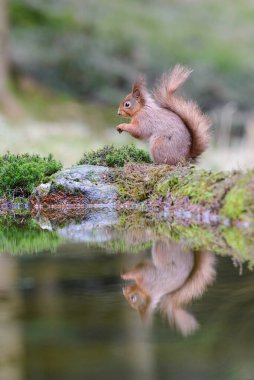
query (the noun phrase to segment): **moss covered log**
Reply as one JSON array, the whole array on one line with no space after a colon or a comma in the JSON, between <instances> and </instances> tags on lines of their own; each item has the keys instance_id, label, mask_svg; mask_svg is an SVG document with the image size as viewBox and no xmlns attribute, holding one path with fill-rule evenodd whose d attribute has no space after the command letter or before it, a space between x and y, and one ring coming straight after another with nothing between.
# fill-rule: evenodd
<instances>
[{"instance_id":1,"label":"moss covered log","mask_svg":"<svg viewBox=\"0 0 254 380\"><path fill-rule=\"evenodd\" d=\"M151 165L127 164L122 170L118 170L116 181L118 185L118 191L120 202L127 204L130 202L138 204L140 209L152 214L156 211L167 211L176 215L184 215L191 220L198 219L202 222L219 221L226 223L233 222L239 224L247 223L248 226L253 225L254 207L253 197L254 191L254 170L250 170L246 172L216 172L204 170L194 166L184 166L172 167L165 165Z\"/></svg>"}]
</instances>

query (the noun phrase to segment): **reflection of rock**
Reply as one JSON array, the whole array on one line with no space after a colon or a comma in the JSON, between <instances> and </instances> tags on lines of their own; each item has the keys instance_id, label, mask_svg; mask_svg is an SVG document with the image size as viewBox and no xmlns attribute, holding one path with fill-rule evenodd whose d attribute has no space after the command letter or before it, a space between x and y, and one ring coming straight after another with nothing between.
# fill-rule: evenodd
<instances>
[{"instance_id":1,"label":"reflection of rock","mask_svg":"<svg viewBox=\"0 0 254 380\"><path fill-rule=\"evenodd\" d=\"M107 208L95 208L97 209L91 210L87 213L86 218L77 224L74 222L64 227L57 229L57 232L68 240L71 240L79 242L90 242L92 243L97 242L97 243L106 241L111 240L112 236L112 232L110 226L114 225L117 221L118 217L117 212L111 210Z\"/></svg>"},{"instance_id":2,"label":"reflection of rock","mask_svg":"<svg viewBox=\"0 0 254 380\"><path fill-rule=\"evenodd\" d=\"M36 217L36 222L37 222L41 229L45 230L52 231L52 225L49 219L46 217L42 215L40 215L37 219Z\"/></svg>"},{"instance_id":3,"label":"reflection of rock","mask_svg":"<svg viewBox=\"0 0 254 380\"><path fill-rule=\"evenodd\" d=\"M184 308L194 299L201 297L208 285L212 283L215 277L215 257L211 253L205 252L194 252L189 249L185 248L181 245L164 238L155 241L152 251L152 259L145 262L141 262L131 270L122 275L122 279L134 282L124 287L123 292L125 297L131 306L138 311L141 317L146 321L150 321L158 308L166 315L170 325L173 326L184 335L188 335L194 332L198 327L198 323L193 315Z\"/></svg>"}]
</instances>

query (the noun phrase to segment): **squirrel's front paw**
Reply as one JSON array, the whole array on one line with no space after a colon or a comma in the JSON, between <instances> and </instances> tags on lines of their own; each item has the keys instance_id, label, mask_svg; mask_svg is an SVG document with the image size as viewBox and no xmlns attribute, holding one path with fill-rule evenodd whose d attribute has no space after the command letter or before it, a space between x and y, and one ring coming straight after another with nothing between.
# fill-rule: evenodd
<instances>
[{"instance_id":1,"label":"squirrel's front paw","mask_svg":"<svg viewBox=\"0 0 254 380\"><path fill-rule=\"evenodd\" d=\"M116 128L116 130L120 133L122 133L124 130L124 124L119 124Z\"/></svg>"}]
</instances>

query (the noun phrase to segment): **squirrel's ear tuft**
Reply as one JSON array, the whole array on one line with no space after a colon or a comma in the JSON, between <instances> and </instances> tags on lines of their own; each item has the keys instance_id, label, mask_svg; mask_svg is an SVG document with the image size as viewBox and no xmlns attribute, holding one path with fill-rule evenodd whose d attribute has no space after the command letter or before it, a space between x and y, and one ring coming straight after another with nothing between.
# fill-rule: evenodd
<instances>
[{"instance_id":1,"label":"squirrel's ear tuft","mask_svg":"<svg viewBox=\"0 0 254 380\"><path fill-rule=\"evenodd\" d=\"M144 92L146 84L145 83L145 77L144 75L140 75L134 83L133 82L132 95L133 97L138 100L144 100Z\"/></svg>"}]
</instances>

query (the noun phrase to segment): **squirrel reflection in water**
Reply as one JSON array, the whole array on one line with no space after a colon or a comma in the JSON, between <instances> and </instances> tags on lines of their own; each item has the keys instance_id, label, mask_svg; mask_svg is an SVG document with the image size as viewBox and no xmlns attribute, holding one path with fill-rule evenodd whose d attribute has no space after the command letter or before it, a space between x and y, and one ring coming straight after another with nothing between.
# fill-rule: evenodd
<instances>
[{"instance_id":1,"label":"squirrel reflection in water","mask_svg":"<svg viewBox=\"0 0 254 380\"><path fill-rule=\"evenodd\" d=\"M215 267L216 259L210 252L194 252L181 246L167 239L162 239L155 242L152 249L152 260L141 262L131 270L121 275L124 280L130 280L134 281L131 285L126 285L123 289L123 293L129 304L138 311L142 319L147 322L151 320L154 313L158 308L166 316L170 325L179 331L185 336L189 335L198 329L199 325L195 317L189 312L185 308L191 301L202 296L208 285L212 284L216 275Z\"/></svg>"}]
</instances>

